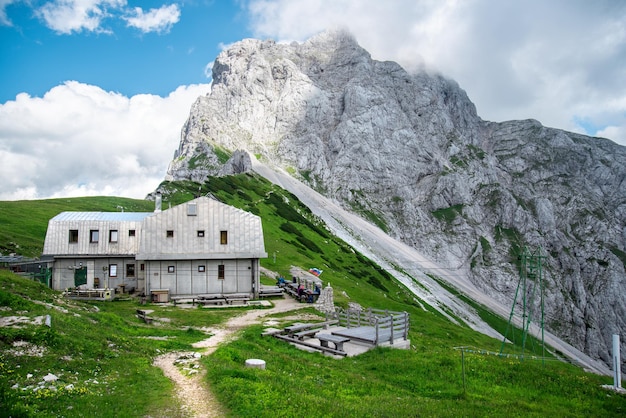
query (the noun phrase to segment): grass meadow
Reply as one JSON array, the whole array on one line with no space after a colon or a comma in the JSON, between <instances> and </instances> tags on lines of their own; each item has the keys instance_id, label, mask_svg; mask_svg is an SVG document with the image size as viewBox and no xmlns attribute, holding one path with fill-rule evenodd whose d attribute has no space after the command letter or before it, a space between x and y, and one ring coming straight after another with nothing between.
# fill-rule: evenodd
<instances>
[{"instance_id":1,"label":"grass meadow","mask_svg":"<svg viewBox=\"0 0 626 418\"><path fill-rule=\"evenodd\" d=\"M379 348L355 357L336 359L314 352L302 351L278 339L262 336L260 324L242 330L238 337L200 360L207 370L206 380L230 417L421 417L617 417L626 416L626 396L601 388L612 383L612 377L594 375L551 357L544 361L492 355L500 350L501 342L450 322L432 309L423 309L411 293L377 265L334 236L293 195L256 176L240 175L213 179L204 184L181 182L163 184L165 204L177 204L209 192L223 201L262 216L268 258L262 261L263 266L287 277L291 266L322 268L322 279L333 284L337 306L347 307L349 301L363 306L407 312L411 315L410 350ZM25 317L18 327L0 326L0 417L185 417L175 399L173 385L152 362L156 355L175 350L193 351L192 344L208 337L202 328L218 325L247 308L184 309L167 305L151 304L143 306L133 298L108 302L72 302L37 282L0 270L0 318ZM62 210L132 210L153 210L152 202L110 198L86 198L23 202L0 202L0 249L36 256L41 250L48 220ZM139 307L155 310L150 316L163 319L146 325L134 315ZM507 322L484 310L481 315L503 333ZM256 358L266 360L266 370L244 368L245 359ZM34 321L50 315L51 327ZM49 373L58 377L56 381L44 382ZM460 346L472 348L460 352Z\"/></svg>"}]
</instances>

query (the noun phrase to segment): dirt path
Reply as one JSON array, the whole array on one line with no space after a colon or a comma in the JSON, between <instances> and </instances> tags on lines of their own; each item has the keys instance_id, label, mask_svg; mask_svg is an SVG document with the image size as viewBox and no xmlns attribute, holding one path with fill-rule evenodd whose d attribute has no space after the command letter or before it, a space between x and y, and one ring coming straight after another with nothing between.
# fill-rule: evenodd
<instances>
[{"instance_id":1,"label":"dirt path","mask_svg":"<svg viewBox=\"0 0 626 418\"><path fill-rule=\"evenodd\" d=\"M176 386L176 395L180 402L184 416L199 418L220 417L225 415L219 403L211 392L203 377L207 373L194 360L193 353L171 352L158 357L154 361L154 365L162 369L166 377L170 378ZM261 318L273 314L299 309L308 306L305 304L301 304L290 298L273 300L274 307L270 309L259 309L247 311L242 315L231 318L219 328L209 328L205 330L211 334L211 337L192 345L200 350L201 355L209 355L215 351L219 345L238 337L236 332L250 325L260 322Z\"/></svg>"}]
</instances>

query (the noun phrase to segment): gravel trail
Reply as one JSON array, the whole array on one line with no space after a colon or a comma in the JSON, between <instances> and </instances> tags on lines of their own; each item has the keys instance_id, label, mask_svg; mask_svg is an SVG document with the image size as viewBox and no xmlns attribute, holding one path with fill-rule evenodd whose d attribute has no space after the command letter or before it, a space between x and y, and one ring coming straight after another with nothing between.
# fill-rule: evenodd
<instances>
[{"instance_id":1,"label":"gravel trail","mask_svg":"<svg viewBox=\"0 0 626 418\"><path fill-rule=\"evenodd\" d=\"M175 363L183 362L194 353L187 352L170 352L157 357L153 364L163 370L165 376L172 380L176 387L175 393L181 405L181 416L199 418L221 417L225 415L224 411L219 403L212 393L204 378L206 371L200 366L191 374L184 368ZM212 336L193 345L203 357L212 354L220 344L237 338L238 331L248 326L259 322L266 316L282 312L286 312L306 307L306 304L301 304L290 298L273 300L274 306L270 309L260 309L250 310L241 315L230 319L220 327L206 329Z\"/></svg>"}]
</instances>

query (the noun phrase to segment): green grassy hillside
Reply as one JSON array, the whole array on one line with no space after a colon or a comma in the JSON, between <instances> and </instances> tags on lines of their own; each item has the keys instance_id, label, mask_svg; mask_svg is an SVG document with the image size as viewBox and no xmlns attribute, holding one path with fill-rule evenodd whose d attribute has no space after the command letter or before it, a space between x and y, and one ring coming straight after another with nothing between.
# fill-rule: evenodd
<instances>
[{"instance_id":1,"label":"green grassy hillside","mask_svg":"<svg viewBox=\"0 0 626 418\"><path fill-rule=\"evenodd\" d=\"M500 342L461 326L454 325L433 310L423 309L410 294L383 270L330 233L295 196L256 176L243 175L212 179L204 185L188 182L164 183L164 208L210 192L225 202L262 216L268 258L261 264L288 277L290 266L323 268L322 280L332 283L338 306L356 302L363 306L410 312L411 318L411 350L378 349L357 357L335 360L316 353L303 352L279 340L260 336L261 326L247 328L241 338L219 348L214 354L202 359L208 372L206 378L230 416L331 416L335 417L462 416L567 416L571 417L622 416L626 413L626 397L601 389L602 384L612 384L612 379L586 373L571 365L553 359L545 362L485 355L499 350ZM99 303L68 302L43 286L0 271L0 319L19 314L30 318L50 314L53 327L33 323L20 328L0 327L0 397L3 401L2 416L182 416L172 397L172 384L151 363L153 356L168 350L192 350L191 343L207 337L198 328L220 323L238 311L222 309L182 309L153 305L154 316L168 318L158 326L147 326L133 315L139 304L133 300ZM39 209L46 201L28 202L8 220L14 244L25 247L16 231L21 223L29 226L29 248L41 251L47 220L63 209ZM74 210L115 210L118 203L107 198L88 198L89 208L73 205ZM243 362L250 357L266 359L267 370L245 369ZM60 377L54 388L34 389L48 372ZM136 203L136 210L152 210L152 202L126 201L127 206ZM42 356L17 355L15 349L37 348ZM464 353L465 380L459 346L476 347ZM1 212L11 202L0 202ZM497 328L507 325L494 318ZM29 218L31 212L48 213ZM9 246L2 235L0 246Z\"/></svg>"}]
</instances>

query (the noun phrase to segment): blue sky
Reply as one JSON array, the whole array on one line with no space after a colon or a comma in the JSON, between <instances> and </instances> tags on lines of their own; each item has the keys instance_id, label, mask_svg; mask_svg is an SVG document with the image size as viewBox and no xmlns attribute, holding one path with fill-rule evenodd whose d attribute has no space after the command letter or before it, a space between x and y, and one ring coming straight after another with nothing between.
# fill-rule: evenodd
<instances>
[{"instance_id":1,"label":"blue sky","mask_svg":"<svg viewBox=\"0 0 626 418\"><path fill-rule=\"evenodd\" d=\"M92 195L113 195L143 198L160 184L180 140L180 131L196 98L210 92L210 65L226 46L247 37L298 43L323 30L338 27L349 30L374 59L395 61L410 71L426 68L456 80L475 104L482 119L494 121L533 118L547 126L604 137L626 146L626 2L611 0L322 0L151 0L0 0L0 200L9 200Z\"/></svg>"},{"instance_id":2,"label":"blue sky","mask_svg":"<svg viewBox=\"0 0 626 418\"><path fill-rule=\"evenodd\" d=\"M41 96L54 86L70 80L96 85L108 91L114 91L130 96L140 93L167 95L181 85L207 83L203 68L219 54L221 46L252 36L247 28L244 13L238 1L216 1L198 1L182 3L161 3L157 1L131 1L124 5L93 1L94 9L84 17L103 15L97 29L89 29L86 22L62 26L46 19L39 10L56 2L46 1L13 1L5 6L5 14L11 26L0 26L1 46L0 56L3 75L0 82L0 102L14 99L18 93L26 92L33 96ZM142 27L130 26L129 16L134 15L134 7L141 7L146 15L152 10L162 9L162 24Z\"/></svg>"}]
</instances>

